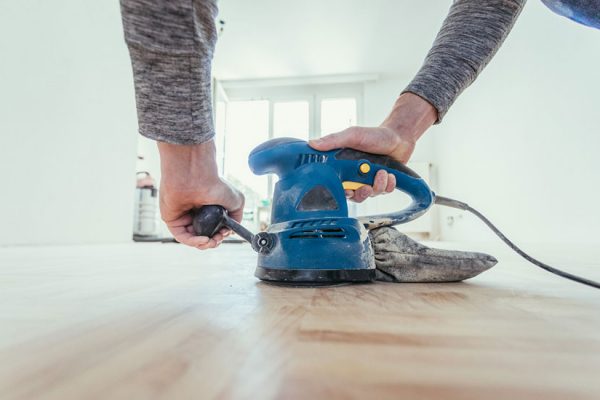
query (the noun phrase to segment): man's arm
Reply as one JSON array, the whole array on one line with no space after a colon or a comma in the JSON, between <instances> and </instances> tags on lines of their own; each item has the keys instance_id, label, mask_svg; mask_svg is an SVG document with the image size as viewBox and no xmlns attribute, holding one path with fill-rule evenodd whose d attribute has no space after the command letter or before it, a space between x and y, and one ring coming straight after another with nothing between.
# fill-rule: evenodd
<instances>
[{"instance_id":1,"label":"man's arm","mask_svg":"<svg viewBox=\"0 0 600 400\"><path fill-rule=\"evenodd\" d=\"M417 141L431 125L442 120L449 108L463 90L472 83L494 55L510 31L527 0L455 0L419 72L397 100L388 116L378 128L352 127L341 132L326 136L317 141L311 141L311 147L324 151L340 147L351 147L359 150L388 155L402 162L406 163L410 157ZM364 186L356 191L347 191L347 197L360 203L370 196L390 191L395 184L393 175L382 173L378 174L372 187Z\"/></svg>"},{"instance_id":2,"label":"man's arm","mask_svg":"<svg viewBox=\"0 0 600 400\"><path fill-rule=\"evenodd\" d=\"M493 57L510 31L525 4L526 0L455 0L420 70L404 92L412 92L431 103L438 112L437 123L441 121L452 104L464 89L472 83Z\"/></svg>"},{"instance_id":3,"label":"man's arm","mask_svg":"<svg viewBox=\"0 0 600 400\"><path fill-rule=\"evenodd\" d=\"M121 9L126 42L129 49L133 68L139 129L141 134L157 141L161 160L160 206L162 218L177 241L202 249L216 247L228 230L224 230L211 238L195 236L192 227L191 209L209 204L219 204L228 209L232 218L241 221L244 201L243 195L218 177L213 139L214 133L212 114L211 65L217 35L214 19L217 13L216 0L121 0Z\"/></svg>"},{"instance_id":4,"label":"man's arm","mask_svg":"<svg viewBox=\"0 0 600 400\"><path fill-rule=\"evenodd\" d=\"M163 142L182 145L203 143L213 138L214 134L212 114L211 65L217 34L214 19L217 13L216 0L121 0L121 8L125 39L129 49L133 69L139 128L140 133L148 138Z\"/></svg>"}]
</instances>

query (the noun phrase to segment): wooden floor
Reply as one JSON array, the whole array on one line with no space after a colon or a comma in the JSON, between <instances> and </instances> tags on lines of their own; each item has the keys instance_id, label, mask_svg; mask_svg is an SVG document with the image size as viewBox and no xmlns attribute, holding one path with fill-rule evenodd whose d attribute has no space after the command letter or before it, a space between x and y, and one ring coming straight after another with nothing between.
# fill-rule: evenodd
<instances>
[{"instance_id":1,"label":"wooden floor","mask_svg":"<svg viewBox=\"0 0 600 400\"><path fill-rule=\"evenodd\" d=\"M444 284L375 284L321 288L282 288L261 283L253 277L255 257L247 245L228 244L212 252L200 252L174 244L135 244L127 245L72 247L23 247L0 249L0 399L202 399L206 398L289 399L339 398L350 399L600 399L600 291L567 282L526 264L500 247L488 249L502 261L497 267L466 283ZM600 279L600 249L588 249L577 257L549 246L540 256L595 279Z\"/></svg>"}]
</instances>

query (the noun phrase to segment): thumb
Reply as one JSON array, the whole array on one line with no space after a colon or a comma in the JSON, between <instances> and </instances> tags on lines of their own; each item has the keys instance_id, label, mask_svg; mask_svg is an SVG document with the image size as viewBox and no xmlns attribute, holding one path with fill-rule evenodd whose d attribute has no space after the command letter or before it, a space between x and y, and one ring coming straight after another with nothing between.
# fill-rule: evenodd
<instances>
[{"instance_id":1,"label":"thumb","mask_svg":"<svg viewBox=\"0 0 600 400\"><path fill-rule=\"evenodd\" d=\"M312 140L309 141L309 145L313 148L320 151L328 151L334 149L345 147L350 147L352 148L360 144L360 128L352 127L339 132L324 136L318 139Z\"/></svg>"}]
</instances>

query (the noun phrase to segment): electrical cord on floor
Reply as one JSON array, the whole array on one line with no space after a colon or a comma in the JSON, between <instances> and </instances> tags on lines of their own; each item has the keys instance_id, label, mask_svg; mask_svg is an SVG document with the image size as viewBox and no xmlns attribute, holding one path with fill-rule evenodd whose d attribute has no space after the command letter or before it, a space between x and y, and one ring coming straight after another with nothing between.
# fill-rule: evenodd
<instances>
[{"instance_id":1,"label":"electrical cord on floor","mask_svg":"<svg viewBox=\"0 0 600 400\"><path fill-rule=\"evenodd\" d=\"M475 215L482 221L503 241L514 251L533 264L547 271L567 279L589 286L600 289L600 283L581 277L565 272L550 266L532 257L523 251L511 241L495 226L482 214L467 204L456 200L440 196L436 196L435 200L435 204L463 210L467 211Z\"/></svg>"}]
</instances>

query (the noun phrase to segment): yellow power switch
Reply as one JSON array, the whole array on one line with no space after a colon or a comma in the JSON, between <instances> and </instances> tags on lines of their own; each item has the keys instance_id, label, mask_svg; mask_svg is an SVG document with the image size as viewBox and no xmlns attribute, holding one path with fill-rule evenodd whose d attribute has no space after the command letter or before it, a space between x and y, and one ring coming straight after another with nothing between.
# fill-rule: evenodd
<instances>
[{"instance_id":1,"label":"yellow power switch","mask_svg":"<svg viewBox=\"0 0 600 400\"><path fill-rule=\"evenodd\" d=\"M367 163L362 163L359 167L360 172L364 174L367 174L370 170L371 168L369 164Z\"/></svg>"},{"instance_id":2,"label":"yellow power switch","mask_svg":"<svg viewBox=\"0 0 600 400\"><path fill-rule=\"evenodd\" d=\"M351 181L344 181L343 183L342 181L343 188L346 190L356 190L363 186L365 186L365 184L357 182Z\"/></svg>"}]
</instances>

